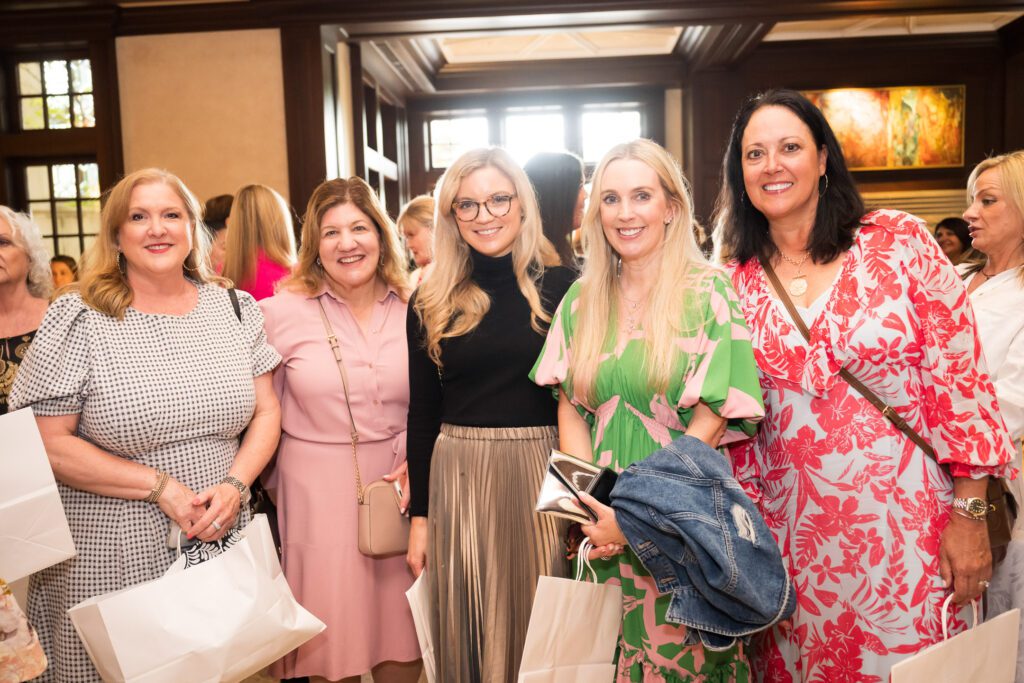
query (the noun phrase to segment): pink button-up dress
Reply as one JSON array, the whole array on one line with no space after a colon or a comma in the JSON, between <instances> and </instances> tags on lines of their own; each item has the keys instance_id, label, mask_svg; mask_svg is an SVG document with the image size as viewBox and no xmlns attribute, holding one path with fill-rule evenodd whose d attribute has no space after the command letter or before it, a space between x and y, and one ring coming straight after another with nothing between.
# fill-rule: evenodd
<instances>
[{"instance_id":1,"label":"pink button-up dress","mask_svg":"<svg viewBox=\"0 0 1024 683\"><path fill-rule=\"evenodd\" d=\"M364 485L377 480L404 461L407 411L409 399L407 346L405 331L406 303L392 290L377 302L365 334L346 304L326 290L315 297L285 290L262 302L268 339L284 358L273 377L282 412L282 437L266 486L276 492L285 574L297 600L327 625L326 631L277 662L270 671L277 678L320 676L333 680L358 675L385 661L412 661L421 657L405 592L414 581L403 556L375 560L360 554L357 545L357 503L349 418L340 377L320 315L317 300L322 300L339 343L347 374L353 413L360 438L358 446L359 467Z\"/></svg>"}]
</instances>

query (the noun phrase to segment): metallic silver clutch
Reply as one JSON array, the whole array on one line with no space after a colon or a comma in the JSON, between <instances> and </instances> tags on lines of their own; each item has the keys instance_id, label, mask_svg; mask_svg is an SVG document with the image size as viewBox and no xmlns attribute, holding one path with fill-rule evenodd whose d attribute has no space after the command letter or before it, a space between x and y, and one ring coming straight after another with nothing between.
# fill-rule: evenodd
<instances>
[{"instance_id":1,"label":"metallic silver clutch","mask_svg":"<svg viewBox=\"0 0 1024 683\"><path fill-rule=\"evenodd\" d=\"M593 524L597 518L593 511L579 499L579 492L584 491L607 503L609 494L615 478L614 472L597 466L565 453L552 449L545 474L535 508L536 511L561 517L583 524Z\"/></svg>"}]
</instances>

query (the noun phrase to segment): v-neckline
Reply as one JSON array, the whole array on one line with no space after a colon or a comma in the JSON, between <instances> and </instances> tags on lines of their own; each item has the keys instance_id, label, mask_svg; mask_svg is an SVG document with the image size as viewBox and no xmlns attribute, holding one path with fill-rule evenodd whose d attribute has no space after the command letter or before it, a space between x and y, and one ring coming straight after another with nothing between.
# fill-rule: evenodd
<instances>
[{"instance_id":1,"label":"v-neckline","mask_svg":"<svg viewBox=\"0 0 1024 683\"><path fill-rule=\"evenodd\" d=\"M827 297L825 303L815 317L810 322L804 321L809 331L813 334L814 330L828 313L833 306L835 295L848 270L851 266L852 260L851 253L857 242L842 255L843 263L839 268L830 285L820 293L806 310L813 309L814 305L823 297ZM795 327L797 323L792 320L787 308L777 293L773 291L763 266L759 263L761 285L764 289L765 294L771 302L776 313ZM807 347L811 345L811 340L803 340L803 335L799 335ZM793 302L795 308L799 313L800 307Z\"/></svg>"}]
</instances>

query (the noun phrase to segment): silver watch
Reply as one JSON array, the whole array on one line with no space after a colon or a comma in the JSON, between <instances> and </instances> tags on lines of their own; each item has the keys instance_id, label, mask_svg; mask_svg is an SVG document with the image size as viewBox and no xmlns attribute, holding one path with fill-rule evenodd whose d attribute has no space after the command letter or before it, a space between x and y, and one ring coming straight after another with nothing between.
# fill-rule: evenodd
<instances>
[{"instance_id":1,"label":"silver watch","mask_svg":"<svg viewBox=\"0 0 1024 683\"><path fill-rule=\"evenodd\" d=\"M240 503L243 505L248 505L251 495L249 488L240 480L230 475L223 478L220 483L226 483L238 490L240 497Z\"/></svg>"}]
</instances>

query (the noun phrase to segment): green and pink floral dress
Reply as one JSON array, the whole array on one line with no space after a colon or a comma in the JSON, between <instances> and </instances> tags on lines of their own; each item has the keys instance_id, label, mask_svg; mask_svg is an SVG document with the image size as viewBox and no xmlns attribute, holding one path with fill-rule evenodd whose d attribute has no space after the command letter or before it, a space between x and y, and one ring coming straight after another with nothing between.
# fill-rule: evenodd
<instances>
[{"instance_id":1,"label":"green and pink floral dress","mask_svg":"<svg viewBox=\"0 0 1024 683\"><path fill-rule=\"evenodd\" d=\"M596 376L597 405L591 406L573 391L570 370L580 291L579 281L571 286L555 314L544 347L530 375L536 383L563 389L590 426L595 463L620 471L669 443L684 431L699 400L729 421L723 444L750 438L764 412L749 332L730 279L717 269L709 269L700 282L698 296L693 300L704 316L683 316L691 320L704 320L690 335L678 338L680 376L672 381L666 393L657 395L647 384L643 363L646 352L642 329L609 347ZM594 562L599 581L622 584L624 609L617 673L617 682L720 683L752 680L742 643L722 652L708 650L687 638L687 628L666 621L665 617L671 595L659 595L654 580L629 548L621 556Z\"/></svg>"}]
</instances>

